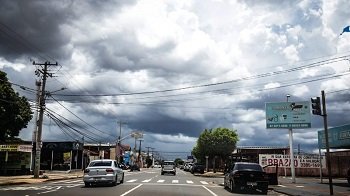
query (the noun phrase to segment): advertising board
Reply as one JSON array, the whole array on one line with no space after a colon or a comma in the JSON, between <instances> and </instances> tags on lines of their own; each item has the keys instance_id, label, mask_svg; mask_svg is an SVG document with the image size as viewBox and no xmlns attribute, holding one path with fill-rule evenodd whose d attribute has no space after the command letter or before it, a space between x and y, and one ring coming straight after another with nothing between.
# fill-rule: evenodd
<instances>
[{"instance_id":1,"label":"advertising board","mask_svg":"<svg viewBox=\"0 0 350 196\"><path fill-rule=\"evenodd\" d=\"M300 129L311 128L311 119L310 106L310 102L305 101L303 102L284 102L266 103L266 128L270 129L275 128L281 129L282 128L290 129L288 128L296 129Z\"/></svg>"},{"instance_id":2,"label":"advertising board","mask_svg":"<svg viewBox=\"0 0 350 196\"><path fill-rule=\"evenodd\" d=\"M260 154L259 157L259 164L264 167L264 166L273 165L278 165L278 167L283 167L290 168L291 164L290 157L289 155L277 154ZM319 168L320 166L320 159L319 155L310 154L307 155L295 155L294 158L294 164L295 168ZM325 159L322 155L321 159L322 161L322 167L325 168Z\"/></svg>"},{"instance_id":3,"label":"advertising board","mask_svg":"<svg viewBox=\"0 0 350 196\"><path fill-rule=\"evenodd\" d=\"M329 147L332 148L343 148L345 149L350 147L350 124L345 125L331 128L328 129L328 135ZM324 149L326 148L326 144L324 130L320 131L318 131L318 145L320 149Z\"/></svg>"}]
</instances>

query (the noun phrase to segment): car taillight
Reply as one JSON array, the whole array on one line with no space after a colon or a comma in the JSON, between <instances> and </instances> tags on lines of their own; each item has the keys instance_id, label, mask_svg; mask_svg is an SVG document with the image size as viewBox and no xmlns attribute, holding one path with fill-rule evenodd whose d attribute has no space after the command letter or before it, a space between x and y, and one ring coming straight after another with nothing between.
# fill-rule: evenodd
<instances>
[{"instance_id":1,"label":"car taillight","mask_svg":"<svg viewBox=\"0 0 350 196\"><path fill-rule=\"evenodd\" d=\"M85 173L89 173L90 170L89 169L85 169L84 172Z\"/></svg>"},{"instance_id":2,"label":"car taillight","mask_svg":"<svg viewBox=\"0 0 350 196\"><path fill-rule=\"evenodd\" d=\"M235 177L239 177L243 175L244 174L238 173L236 173L232 176Z\"/></svg>"},{"instance_id":3,"label":"car taillight","mask_svg":"<svg viewBox=\"0 0 350 196\"><path fill-rule=\"evenodd\" d=\"M105 172L109 173L113 173L113 169L109 168L105 170L107 171Z\"/></svg>"}]
</instances>

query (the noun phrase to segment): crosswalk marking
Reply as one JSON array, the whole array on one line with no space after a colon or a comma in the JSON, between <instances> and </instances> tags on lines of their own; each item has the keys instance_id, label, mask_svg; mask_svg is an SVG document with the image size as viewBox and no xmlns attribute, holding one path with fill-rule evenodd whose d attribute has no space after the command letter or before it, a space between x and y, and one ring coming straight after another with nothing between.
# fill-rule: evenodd
<instances>
[{"instance_id":1,"label":"crosswalk marking","mask_svg":"<svg viewBox=\"0 0 350 196\"><path fill-rule=\"evenodd\" d=\"M63 180L52 182L52 184L64 183L68 183L72 180L70 179L68 180ZM79 181L80 181L80 180L79 179Z\"/></svg>"},{"instance_id":2,"label":"crosswalk marking","mask_svg":"<svg viewBox=\"0 0 350 196\"><path fill-rule=\"evenodd\" d=\"M168 180L162 179L156 180L151 178L151 179L139 180L141 179L132 179L125 182L129 183L133 183L137 182L142 183L152 183L152 179L155 184L156 183L167 183L178 184L182 183L191 184L196 184L209 185L209 182L204 181L200 181L195 183L194 181L190 180L185 180L185 182L181 182L180 180L172 180L169 182Z\"/></svg>"}]
</instances>

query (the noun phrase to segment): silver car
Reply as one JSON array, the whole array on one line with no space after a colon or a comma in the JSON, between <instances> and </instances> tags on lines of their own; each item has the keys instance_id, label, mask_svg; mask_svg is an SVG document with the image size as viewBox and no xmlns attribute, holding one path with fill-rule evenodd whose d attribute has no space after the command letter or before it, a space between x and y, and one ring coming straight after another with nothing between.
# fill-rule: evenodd
<instances>
[{"instance_id":1,"label":"silver car","mask_svg":"<svg viewBox=\"0 0 350 196\"><path fill-rule=\"evenodd\" d=\"M83 180L85 184L86 188L94 184L110 184L114 186L119 182L119 183L123 183L124 181L124 173L122 169L118 167L118 165L115 160L107 159L102 159L98 160L95 160L90 162L88 167L84 170L84 175Z\"/></svg>"},{"instance_id":2,"label":"silver car","mask_svg":"<svg viewBox=\"0 0 350 196\"><path fill-rule=\"evenodd\" d=\"M175 162L173 161L164 161L162 165L161 171L161 175L164 175L164 173L173 173L171 174L176 175L176 171Z\"/></svg>"}]
</instances>

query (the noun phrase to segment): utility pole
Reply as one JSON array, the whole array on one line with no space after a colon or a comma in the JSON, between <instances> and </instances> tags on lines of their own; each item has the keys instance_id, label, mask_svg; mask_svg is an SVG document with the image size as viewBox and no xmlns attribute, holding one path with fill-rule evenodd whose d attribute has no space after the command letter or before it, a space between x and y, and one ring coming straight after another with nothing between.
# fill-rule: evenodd
<instances>
[{"instance_id":1,"label":"utility pole","mask_svg":"<svg viewBox=\"0 0 350 196\"><path fill-rule=\"evenodd\" d=\"M120 159L121 155L120 153L121 137L122 130L121 128L123 124L127 124L127 123L122 121L118 121L117 124L119 124L119 129L120 127L119 132L119 136L117 141L116 150L116 154L117 162L120 163L121 161L121 157Z\"/></svg>"},{"instance_id":2,"label":"utility pole","mask_svg":"<svg viewBox=\"0 0 350 196\"><path fill-rule=\"evenodd\" d=\"M36 144L37 128L39 127L35 126L33 131L32 138L32 142L33 150L32 148L31 158L30 171L35 170L33 169L34 165L34 160L36 150L33 147L37 145L33 145ZM38 119L38 114L40 98L40 91L41 83L38 79L35 83L35 84L37 87L37 94L35 110L35 115L34 113L35 119L35 123L37 123Z\"/></svg>"},{"instance_id":3,"label":"utility pole","mask_svg":"<svg viewBox=\"0 0 350 196\"><path fill-rule=\"evenodd\" d=\"M138 161L140 165L140 168L142 164L140 163L142 163L140 158L141 156L141 145L142 139L139 139L139 148Z\"/></svg>"},{"instance_id":4,"label":"utility pole","mask_svg":"<svg viewBox=\"0 0 350 196\"><path fill-rule=\"evenodd\" d=\"M81 165L81 169L84 170L84 135L82 138L82 146L83 144L82 148L83 146L82 150L83 148L81 155L82 155L81 162L82 160Z\"/></svg>"},{"instance_id":5,"label":"utility pole","mask_svg":"<svg viewBox=\"0 0 350 196\"><path fill-rule=\"evenodd\" d=\"M47 71L48 66L57 66L58 64L59 63L52 64L48 61L44 63L37 63L33 60L33 65L38 65L42 67L42 69L37 69L35 73L39 76L42 75L42 82L40 94L39 105L39 118L36 125L37 127L36 144L35 165L34 174L34 178L39 178L40 170L40 162L41 150L42 142L41 140L42 132L43 116L45 108L45 92L46 80L48 76L52 78L52 73L48 73L48 69Z\"/></svg>"},{"instance_id":6,"label":"utility pole","mask_svg":"<svg viewBox=\"0 0 350 196\"><path fill-rule=\"evenodd\" d=\"M147 148L147 155L149 158L149 149L152 147L144 147Z\"/></svg>"}]
</instances>

